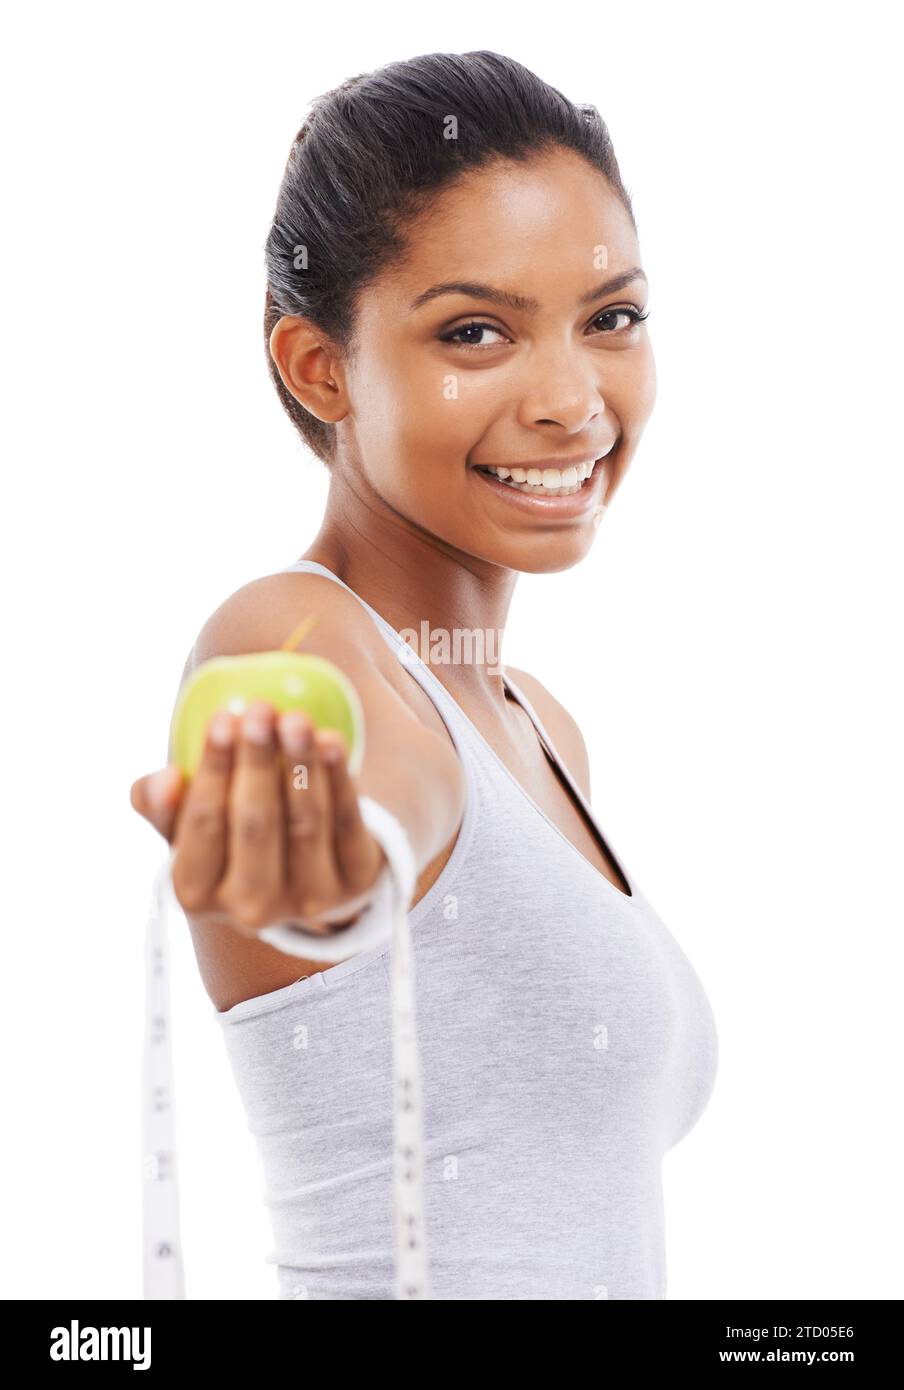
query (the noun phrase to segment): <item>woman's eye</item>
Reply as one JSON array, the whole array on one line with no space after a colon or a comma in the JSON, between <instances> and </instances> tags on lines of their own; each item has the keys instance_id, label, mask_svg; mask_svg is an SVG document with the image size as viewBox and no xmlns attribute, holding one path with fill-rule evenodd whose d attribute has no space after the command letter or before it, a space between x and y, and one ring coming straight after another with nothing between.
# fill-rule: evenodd
<instances>
[{"instance_id":1,"label":"woman's eye","mask_svg":"<svg viewBox=\"0 0 904 1390\"><path fill-rule=\"evenodd\" d=\"M600 331L606 336L614 336L628 332L649 317L649 311L642 312L633 307L620 307L605 310L595 317L593 324L606 324ZM459 335L481 335L485 333L495 334L502 338L506 336L503 331L486 322L471 321L441 336L441 341L453 344L467 350L479 350L499 345L491 342L464 341ZM619 319L626 319L627 323L620 327L616 324Z\"/></svg>"},{"instance_id":2,"label":"woman's eye","mask_svg":"<svg viewBox=\"0 0 904 1390\"><path fill-rule=\"evenodd\" d=\"M606 326L602 331L607 335L625 332L649 318L649 311L642 312L632 307L620 307L603 310L593 321L594 325L606 320ZM628 323L621 328L615 327L612 321L621 318L628 318Z\"/></svg>"},{"instance_id":3,"label":"woman's eye","mask_svg":"<svg viewBox=\"0 0 904 1390\"><path fill-rule=\"evenodd\" d=\"M442 336L441 341L453 343L466 349L479 349L498 345L493 343L473 342L465 342L458 339L457 335L464 333L476 334L485 332L496 333L502 337L506 336L499 329L487 323L474 321L460 326L447 335Z\"/></svg>"}]
</instances>

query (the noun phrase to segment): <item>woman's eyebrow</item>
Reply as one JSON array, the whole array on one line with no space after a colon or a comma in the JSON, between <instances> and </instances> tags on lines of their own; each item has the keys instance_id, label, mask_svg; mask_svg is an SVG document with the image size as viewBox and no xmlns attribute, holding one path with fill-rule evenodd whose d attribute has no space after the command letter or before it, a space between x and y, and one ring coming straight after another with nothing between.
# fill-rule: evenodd
<instances>
[{"instance_id":1,"label":"woman's eyebrow","mask_svg":"<svg viewBox=\"0 0 904 1390\"><path fill-rule=\"evenodd\" d=\"M497 289L479 282L463 281L447 281L434 285L417 296L410 305L409 312L413 312L427 303L443 295L456 294L485 300L519 312L534 313L540 308L539 302L532 298ZM584 306L606 295L619 291L635 280L641 279L647 283L647 278L642 268L636 267L625 271L605 281L579 299L578 306Z\"/></svg>"}]
</instances>

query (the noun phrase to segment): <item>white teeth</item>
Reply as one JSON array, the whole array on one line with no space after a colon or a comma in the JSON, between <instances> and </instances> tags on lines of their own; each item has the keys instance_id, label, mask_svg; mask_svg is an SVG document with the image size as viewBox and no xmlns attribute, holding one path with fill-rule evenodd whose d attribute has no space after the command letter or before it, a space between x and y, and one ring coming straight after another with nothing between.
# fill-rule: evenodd
<instances>
[{"instance_id":1,"label":"white teeth","mask_svg":"<svg viewBox=\"0 0 904 1390\"><path fill-rule=\"evenodd\" d=\"M595 460L589 460L562 470L557 469L519 468L510 469L503 466L482 469L513 486L518 486L520 490L537 493L545 493L550 496L571 495L576 492L593 471Z\"/></svg>"}]
</instances>

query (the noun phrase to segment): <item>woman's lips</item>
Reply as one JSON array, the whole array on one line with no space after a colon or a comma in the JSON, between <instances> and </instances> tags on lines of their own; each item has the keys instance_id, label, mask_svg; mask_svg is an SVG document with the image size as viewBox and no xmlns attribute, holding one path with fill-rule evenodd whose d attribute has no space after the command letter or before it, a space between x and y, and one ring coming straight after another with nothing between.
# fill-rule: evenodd
<instances>
[{"instance_id":1,"label":"woman's lips","mask_svg":"<svg viewBox=\"0 0 904 1390\"><path fill-rule=\"evenodd\" d=\"M537 492L528 492L513 486L491 474L479 471L482 466L472 465L470 471L485 483L492 493L501 498L506 498L514 506L520 506L524 514L539 518L546 517L550 519L575 517L600 506L600 481L607 476L606 460L611 458L615 445L607 453L596 460L592 472L578 490L570 495L545 497Z\"/></svg>"}]
</instances>

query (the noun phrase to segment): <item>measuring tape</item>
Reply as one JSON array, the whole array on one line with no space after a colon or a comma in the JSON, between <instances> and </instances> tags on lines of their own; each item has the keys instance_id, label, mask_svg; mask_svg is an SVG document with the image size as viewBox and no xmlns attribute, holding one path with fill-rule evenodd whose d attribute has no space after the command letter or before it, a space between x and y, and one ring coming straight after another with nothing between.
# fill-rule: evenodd
<instances>
[{"instance_id":1,"label":"measuring tape","mask_svg":"<svg viewBox=\"0 0 904 1390\"><path fill-rule=\"evenodd\" d=\"M408 914L417 878L416 862L408 834L395 816L369 796L357 797L362 821L384 850L387 862L370 905L355 923L330 936L313 934L287 924L276 924L259 931L260 938L287 954L318 961L333 962L338 950L341 960L391 942L391 1009L393 1084L393 1217L395 1244L395 1298L400 1299L431 1299L425 1223L423 1109L419 1054L416 1039L414 962ZM143 1177L144 1299L185 1299L176 1160L167 937L168 910L175 897L171 881L172 852L155 876L146 931L146 1000L143 1069Z\"/></svg>"}]
</instances>

